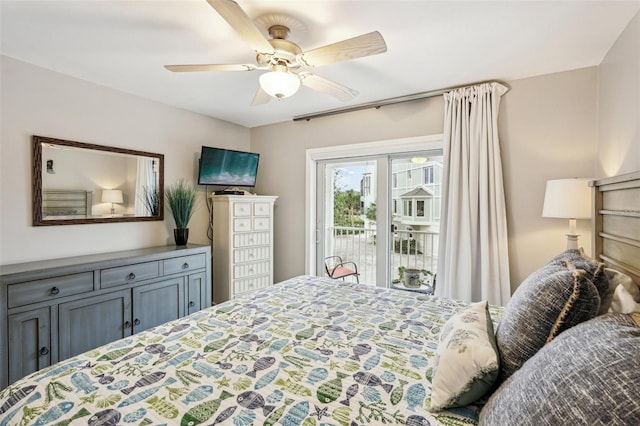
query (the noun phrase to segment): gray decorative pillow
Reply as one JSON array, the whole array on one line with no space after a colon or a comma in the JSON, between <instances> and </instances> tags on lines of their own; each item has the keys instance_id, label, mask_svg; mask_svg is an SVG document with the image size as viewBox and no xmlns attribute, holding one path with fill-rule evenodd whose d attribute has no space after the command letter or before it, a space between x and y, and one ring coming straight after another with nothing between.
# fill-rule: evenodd
<instances>
[{"instance_id":1,"label":"gray decorative pillow","mask_svg":"<svg viewBox=\"0 0 640 426\"><path fill-rule=\"evenodd\" d=\"M470 304L468 308L451 317L442 328L436 355L432 384L430 411L438 411L446 408L466 406L476 401L487 393L492 387L498 375L498 357L492 321L488 308L488 301L484 301Z\"/></svg>"},{"instance_id":2,"label":"gray decorative pillow","mask_svg":"<svg viewBox=\"0 0 640 426\"><path fill-rule=\"evenodd\" d=\"M597 315L601 298L596 288L588 278L584 270L575 268L572 263L550 262L532 274L517 288L505 309L496 333L496 340L500 357L500 367L499 382L505 380L547 343L551 341L561 332Z\"/></svg>"},{"instance_id":3,"label":"gray decorative pillow","mask_svg":"<svg viewBox=\"0 0 640 426\"><path fill-rule=\"evenodd\" d=\"M530 359L494 392L480 413L479 424L487 426L524 425L640 425L640 314L615 314L611 313L599 316L564 332Z\"/></svg>"},{"instance_id":4,"label":"gray decorative pillow","mask_svg":"<svg viewBox=\"0 0 640 426\"><path fill-rule=\"evenodd\" d=\"M584 253L583 249L568 249L551 259L547 264L570 264L577 269L581 269L585 271L589 280L594 284L600 296L601 300L608 304L613 291L610 287L608 278L605 269L606 265L591 258ZM601 304L599 314L605 313L608 309Z\"/></svg>"}]
</instances>

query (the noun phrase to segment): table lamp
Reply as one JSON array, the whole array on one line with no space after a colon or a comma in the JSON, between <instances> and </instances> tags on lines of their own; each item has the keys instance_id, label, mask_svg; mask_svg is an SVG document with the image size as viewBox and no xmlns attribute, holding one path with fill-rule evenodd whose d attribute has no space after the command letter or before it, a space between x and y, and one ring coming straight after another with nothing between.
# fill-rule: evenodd
<instances>
[{"instance_id":1,"label":"table lamp","mask_svg":"<svg viewBox=\"0 0 640 426\"><path fill-rule=\"evenodd\" d=\"M567 234L567 249L578 249L578 235L576 232L576 219L587 219L591 218L591 191L587 183L592 179L586 178L573 178L565 179L551 180L547 181L542 216L552 218L560 218L569 219L569 231Z\"/></svg>"},{"instance_id":2,"label":"table lamp","mask_svg":"<svg viewBox=\"0 0 640 426\"><path fill-rule=\"evenodd\" d=\"M123 203L123 195L121 190L113 189L102 189L102 203L111 203L111 207L110 211L112 215L115 213L114 203L119 203L117 204Z\"/></svg>"}]
</instances>

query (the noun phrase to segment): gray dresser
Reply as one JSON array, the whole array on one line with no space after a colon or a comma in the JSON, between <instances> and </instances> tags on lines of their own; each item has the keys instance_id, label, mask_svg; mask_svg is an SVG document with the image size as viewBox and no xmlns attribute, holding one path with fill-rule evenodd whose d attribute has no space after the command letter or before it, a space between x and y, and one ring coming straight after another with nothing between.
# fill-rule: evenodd
<instances>
[{"instance_id":1,"label":"gray dresser","mask_svg":"<svg viewBox=\"0 0 640 426\"><path fill-rule=\"evenodd\" d=\"M0 314L3 324L0 330L0 389L25 375L62 360L110 342L192 313L211 305L212 299L210 246L189 245L184 247L166 246L0 266Z\"/></svg>"}]
</instances>

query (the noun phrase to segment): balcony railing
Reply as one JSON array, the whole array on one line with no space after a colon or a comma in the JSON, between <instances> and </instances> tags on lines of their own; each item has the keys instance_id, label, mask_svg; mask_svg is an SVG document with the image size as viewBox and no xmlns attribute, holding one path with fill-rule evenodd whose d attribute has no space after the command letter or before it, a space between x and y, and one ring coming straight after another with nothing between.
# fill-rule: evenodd
<instances>
[{"instance_id":1,"label":"balcony railing","mask_svg":"<svg viewBox=\"0 0 640 426\"><path fill-rule=\"evenodd\" d=\"M336 226L328 229L327 255L339 255L346 261L353 261L357 264L361 283L376 285L376 229ZM439 233L430 231L398 231L393 234L392 244L389 250L391 280L398 278L398 267L424 269L436 273L437 263L438 241ZM389 286L390 282L384 285Z\"/></svg>"}]
</instances>

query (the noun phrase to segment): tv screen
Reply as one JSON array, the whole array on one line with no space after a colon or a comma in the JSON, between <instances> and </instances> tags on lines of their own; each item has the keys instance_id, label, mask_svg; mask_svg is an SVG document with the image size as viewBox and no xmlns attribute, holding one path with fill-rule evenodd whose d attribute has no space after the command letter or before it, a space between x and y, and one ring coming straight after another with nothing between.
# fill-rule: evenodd
<instances>
[{"instance_id":1,"label":"tv screen","mask_svg":"<svg viewBox=\"0 0 640 426\"><path fill-rule=\"evenodd\" d=\"M198 183L204 185L237 186L251 187L255 186L259 158L259 154L255 153L239 151L203 146L201 151L200 164L198 178Z\"/></svg>"}]
</instances>

